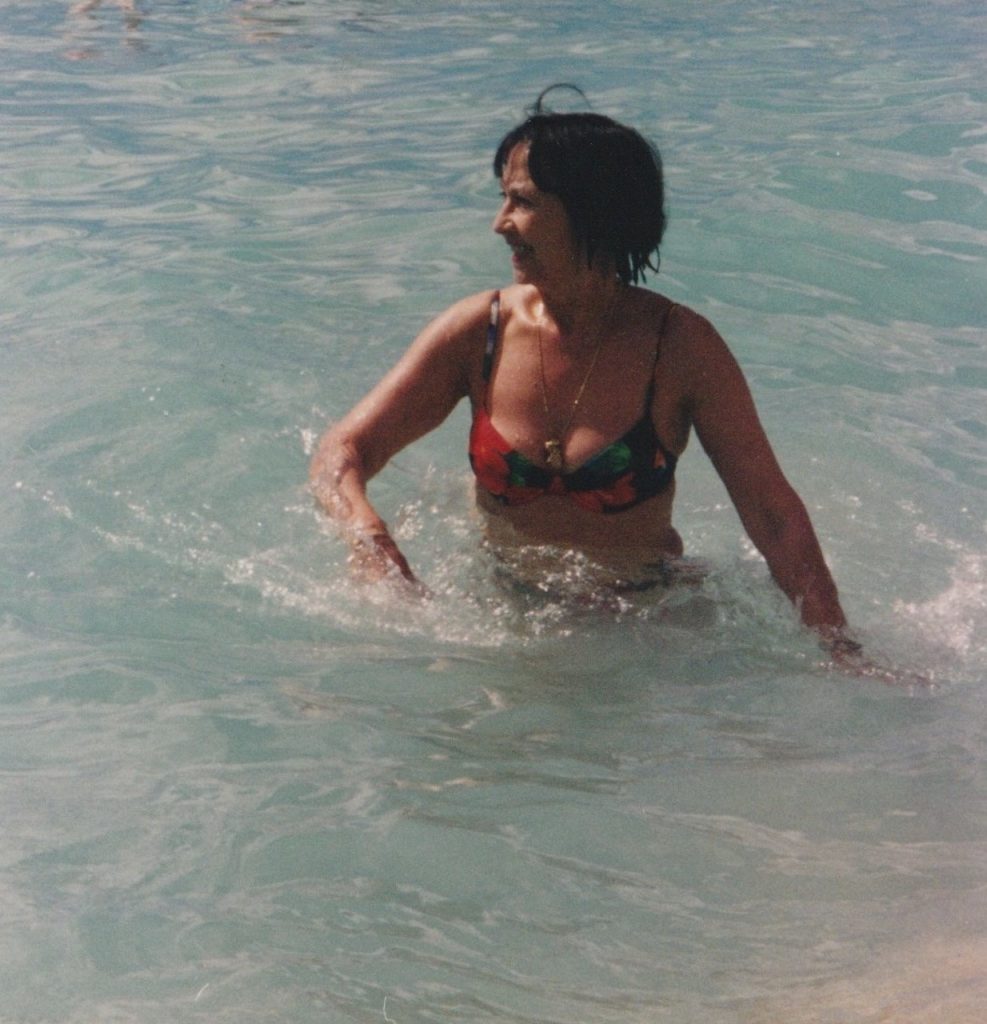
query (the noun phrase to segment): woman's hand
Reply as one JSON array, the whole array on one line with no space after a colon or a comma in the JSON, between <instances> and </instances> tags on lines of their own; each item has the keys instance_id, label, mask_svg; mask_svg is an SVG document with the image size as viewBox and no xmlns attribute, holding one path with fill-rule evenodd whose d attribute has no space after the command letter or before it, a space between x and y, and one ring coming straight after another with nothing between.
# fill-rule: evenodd
<instances>
[{"instance_id":1,"label":"woman's hand","mask_svg":"<svg viewBox=\"0 0 987 1024\"><path fill-rule=\"evenodd\" d=\"M863 645L852 637L846 629L842 629L823 634L822 645L829 654L832 660L833 667L846 674L865 679L875 680L889 686L902 687L917 691L927 691L933 688L934 684L928 677L915 672L899 670L876 661L864 651Z\"/></svg>"},{"instance_id":2,"label":"woman's hand","mask_svg":"<svg viewBox=\"0 0 987 1024\"><path fill-rule=\"evenodd\" d=\"M402 587L421 597L431 596L428 588L417 579L404 555L386 529L379 529L372 532L363 533L353 538L349 564L358 578L367 583L389 580L399 582Z\"/></svg>"}]
</instances>

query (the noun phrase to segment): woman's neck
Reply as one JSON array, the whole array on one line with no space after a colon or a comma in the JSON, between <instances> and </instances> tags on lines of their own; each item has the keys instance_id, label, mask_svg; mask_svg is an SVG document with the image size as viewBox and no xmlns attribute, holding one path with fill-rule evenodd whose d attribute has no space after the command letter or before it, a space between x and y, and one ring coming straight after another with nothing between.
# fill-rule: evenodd
<instances>
[{"instance_id":1,"label":"woman's neck","mask_svg":"<svg viewBox=\"0 0 987 1024\"><path fill-rule=\"evenodd\" d=\"M560 344L578 346L594 342L606 320L611 317L624 285L613 275L588 271L570 280L565 288L536 287L530 307L533 319L546 331L556 335Z\"/></svg>"}]
</instances>

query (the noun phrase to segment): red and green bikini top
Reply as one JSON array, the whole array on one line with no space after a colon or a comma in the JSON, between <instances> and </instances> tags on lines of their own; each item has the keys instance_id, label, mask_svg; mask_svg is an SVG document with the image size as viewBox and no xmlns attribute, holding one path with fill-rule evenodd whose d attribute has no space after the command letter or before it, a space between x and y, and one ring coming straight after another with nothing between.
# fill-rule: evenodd
<instances>
[{"instance_id":1,"label":"red and green bikini top","mask_svg":"<svg viewBox=\"0 0 987 1024\"><path fill-rule=\"evenodd\" d=\"M482 372L485 388L482 405L475 407L469 441L469 459L479 486L508 506L524 505L546 495L563 496L587 510L602 513L615 513L627 510L663 492L673 481L677 457L665 447L657 436L650 412L654 390L654 371L650 377L642 417L620 438L605 447L572 472L557 473L536 464L509 444L492 424L487 406L497 340L500 301L498 292L492 300Z\"/></svg>"}]
</instances>

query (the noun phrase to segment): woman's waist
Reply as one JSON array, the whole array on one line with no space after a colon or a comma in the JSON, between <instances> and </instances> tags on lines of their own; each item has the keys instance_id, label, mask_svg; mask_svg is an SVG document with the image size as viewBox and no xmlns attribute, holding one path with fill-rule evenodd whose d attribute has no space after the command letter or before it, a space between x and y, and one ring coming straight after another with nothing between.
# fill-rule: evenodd
<instances>
[{"instance_id":1,"label":"woman's waist","mask_svg":"<svg viewBox=\"0 0 987 1024\"><path fill-rule=\"evenodd\" d=\"M554 509L534 511L531 504L519 510L500 507L485 509L481 500L479 504L487 545L501 567L520 582L541 586L548 581L564 588L633 590L668 584L683 553L682 541L676 530L653 516L645 524L620 522L625 516L595 517L603 523L579 524L570 509L564 517L553 514Z\"/></svg>"},{"instance_id":2,"label":"woman's waist","mask_svg":"<svg viewBox=\"0 0 987 1024\"><path fill-rule=\"evenodd\" d=\"M545 546L579 551L597 563L622 569L683 555L682 538L671 524L671 503L660 496L625 512L605 516L576 507L563 498L549 495L522 506L505 506L481 489L476 488L477 504L488 541L496 547L508 549Z\"/></svg>"}]
</instances>

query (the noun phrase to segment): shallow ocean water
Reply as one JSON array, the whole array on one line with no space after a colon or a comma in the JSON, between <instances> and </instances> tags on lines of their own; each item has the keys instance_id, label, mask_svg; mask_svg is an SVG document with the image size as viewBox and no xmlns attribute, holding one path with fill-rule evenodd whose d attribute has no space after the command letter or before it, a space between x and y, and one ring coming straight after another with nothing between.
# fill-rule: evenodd
<instances>
[{"instance_id":1,"label":"shallow ocean water","mask_svg":"<svg viewBox=\"0 0 987 1024\"><path fill-rule=\"evenodd\" d=\"M2 3L0 310L0 1022L184 1021L373 1022L981 1022L987 1010L987 718L983 698L987 657L987 161L986 18L979 3L606 3L231 2ZM851 619L875 656L934 685L891 687L834 673L773 588L695 441L682 461L677 520L690 552L714 567L701 588L609 606L511 597L497 587L470 512L463 409L384 471L373 493L436 598L415 606L349 581L340 544L317 516L303 486L313 439L384 371L426 319L457 297L507 280L504 245L488 231L498 191L488 168L494 145L543 86L578 81L596 108L642 128L665 155L671 222L655 287L711 316L741 360L782 463L810 509Z\"/></svg>"}]
</instances>

